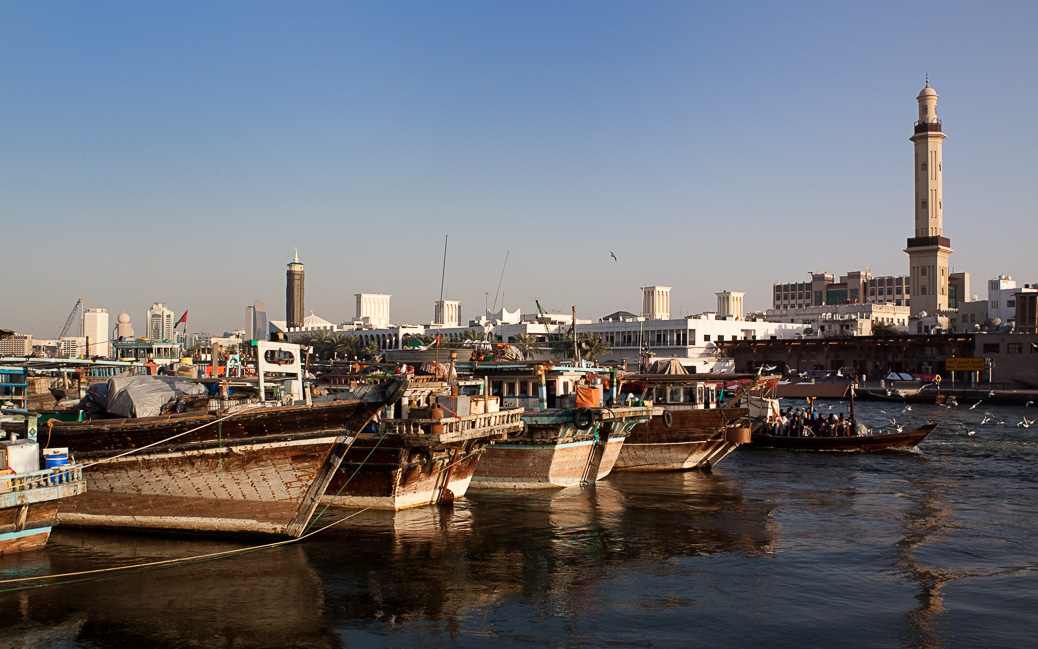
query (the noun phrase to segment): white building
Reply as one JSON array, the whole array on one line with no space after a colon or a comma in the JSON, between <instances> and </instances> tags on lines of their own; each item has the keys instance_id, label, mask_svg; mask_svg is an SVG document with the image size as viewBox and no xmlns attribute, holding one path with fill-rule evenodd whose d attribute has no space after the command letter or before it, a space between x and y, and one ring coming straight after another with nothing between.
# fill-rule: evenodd
<instances>
[{"instance_id":1,"label":"white building","mask_svg":"<svg viewBox=\"0 0 1038 649\"><path fill-rule=\"evenodd\" d=\"M60 338L60 353L61 357L70 359L79 358L86 355L86 338L81 336L79 337L71 337L68 336Z\"/></svg>"},{"instance_id":2,"label":"white building","mask_svg":"<svg viewBox=\"0 0 1038 649\"><path fill-rule=\"evenodd\" d=\"M146 337L150 340L160 342L173 342L174 322L174 314L173 310L168 308L161 302L156 302L146 311Z\"/></svg>"},{"instance_id":3,"label":"white building","mask_svg":"<svg viewBox=\"0 0 1038 649\"><path fill-rule=\"evenodd\" d=\"M109 325L109 316L106 310L102 308L88 308L84 310L83 323L83 334L89 341L89 355L108 359L111 355L111 331Z\"/></svg>"},{"instance_id":4,"label":"white building","mask_svg":"<svg viewBox=\"0 0 1038 649\"><path fill-rule=\"evenodd\" d=\"M978 299L960 304L958 324L957 329L965 332L978 330L986 324L996 327L1008 327L1011 323L1015 323L1017 300L1018 294L1037 293L1038 289L1032 286L1018 287L1016 281L1008 275L1001 275L988 281L988 290L987 301Z\"/></svg>"},{"instance_id":5,"label":"white building","mask_svg":"<svg viewBox=\"0 0 1038 649\"><path fill-rule=\"evenodd\" d=\"M390 323L390 301L391 295L361 293L356 295L356 318L358 322L376 328L387 327Z\"/></svg>"},{"instance_id":6,"label":"white building","mask_svg":"<svg viewBox=\"0 0 1038 649\"><path fill-rule=\"evenodd\" d=\"M0 357L27 357L32 353L33 345L33 338L31 334L15 334L6 338L0 339Z\"/></svg>"},{"instance_id":7,"label":"white building","mask_svg":"<svg viewBox=\"0 0 1038 649\"><path fill-rule=\"evenodd\" d=\"M901 333L908 333L910 328L910 307L888 303L882 304L860 303L854 304L815 306L784 309L769 309L765 314L766 320L774 322L799 323L811 330L804 335L823 337L856 336L872 336L875 324L880 323L891 326Z\"/></svg>"},{"instance_id":8,"label":"white building","mask_svg":"<svg viewBox=\"0 0 1038 649\"><path fill-rule=\"evenodd\" d=\"M670 295L671 287L661 286L646 286L642 288L642 317L654 320L666 320L670 318Z\"/></svg>"},{"instance_id":9,"label":"white building","mask_svg":"<svg viewBox=\"0 0 1038 649\"><path fill-rule=\"evenodd\" d=\"M433 327L458 327L460 318L460 301L439 300L435 302L434 311Z\"/></svg>"}]
</instances>

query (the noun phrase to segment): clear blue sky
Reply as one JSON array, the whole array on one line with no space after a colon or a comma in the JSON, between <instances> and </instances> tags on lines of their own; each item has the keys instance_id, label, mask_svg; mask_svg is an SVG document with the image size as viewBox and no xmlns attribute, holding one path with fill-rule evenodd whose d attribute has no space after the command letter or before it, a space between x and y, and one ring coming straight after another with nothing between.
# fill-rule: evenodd
<instances>
[{"instance_id":1,"label":"clear blue sky","mask_svg":"<svg viewBox=\"0 0 1038 649\"><path fill-rule=\"evenodd\" d=\"M1007 272L1020 282L1036 282L1034 178L1038 175L1038 3L646 2L33 2L0 2L0 327L54 337L78 297L113 314L129 311L138 330L152 301L190 312L189 329L219 332L244 326L244 307L261 298L273 319L284 318L285 270L296 245L306 266L306 308L331 321L353 319L356 292L390 293L395 323L429 322L439 292L444 235L449 235L447 298L461 300L465 322L493 301L508 250L502 289L506 306L533 312L533 296L550 309L596 318L618 309L638 311L642 284L671 285L674 316L714 309L716 290L745 291L749 310L769 307L772 281L804 281L812 270L907 274L906 238L912 234L912 128L925 73L941 96L937 110L944 123L944 232L952 241L954 270L971 272L974 292L986 297L986 279Z\"/></svg>"}]
</instances>

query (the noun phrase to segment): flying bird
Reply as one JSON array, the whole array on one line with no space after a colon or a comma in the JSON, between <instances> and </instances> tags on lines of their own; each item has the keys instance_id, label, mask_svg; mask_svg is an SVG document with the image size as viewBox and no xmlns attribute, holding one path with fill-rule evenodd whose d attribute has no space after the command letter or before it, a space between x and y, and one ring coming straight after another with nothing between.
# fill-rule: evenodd
<instances>
[{"instance_id":1,"label":"flying bird","mask_svg":"<svg viewBox=\"0 0 1038 649\"><path fill-rule=\"evenodd\" d=\"M1033 400L1029 400L1024 404L1026 408L1034 404L1034 402Z\"/></svg>"},{"instance_id":2,"label":"flying bird","mask_svg":"<svg viewBox=\"0 0 1038 649\"><path fill-rule=\"evenodd\" d=\"M904 413L905 412L913 410L911 405L906 405L902 412Z\"/></svg>"},{"instance_id":3,"label":"flying bird","mask_svg":"<svg viewBox=\"0 0 1038 649\"><path fill-rule=\"evenodd\" d=\"M1017 427L1021 427L1028 428L1035 423L1036 419L1029 420L1025 417L1023 417L1023 420L1017 424Z\"/></svg>"},{"instance_id":4,"label":"flying bird","mask_svg":"<svg viewBox=\"0 0 1038 649\"><path fill-rule=\"evenodd\" d=\"M975 430L970 430L969 427L964 424L961 424L966 431L969 436L973 436L977 433L976 432Z\"/></svg>"},{"instance_id":5,"label":"flying bird","mask_svg":"<svg viewBox=\"0 0 1038 649\"><path fill-rule=\"evenodd\" d=\"M616 255L611 251L610 250L610 255L614 261L615 262L617 262L618 261Z\"/></svg>"},{"instance_id":6,"label":"flying bird","mask_svg":"<svg viewBox=\"0 0 1038 649\"><path fill-rule=\"evenodd\" d=\"M983 402L982 401L982 400L979 401L969 407L970 410L974 409Z\"/></svg>"},{"instance_id":7,"label":"flying bird","mask_svg":"<svg viewBox=\"0 0 1038 649\"><path fill-rule=\"evenodd\" d=\"M995 396L995 391L991 390L990 392L989 390L988 397L990 398Z\"/></svg>"}]
</instances>

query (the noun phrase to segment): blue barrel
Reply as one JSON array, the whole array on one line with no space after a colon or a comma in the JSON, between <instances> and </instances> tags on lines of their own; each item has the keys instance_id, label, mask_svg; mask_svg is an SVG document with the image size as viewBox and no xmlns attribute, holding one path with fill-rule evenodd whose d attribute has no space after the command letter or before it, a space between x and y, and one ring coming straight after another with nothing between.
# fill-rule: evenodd
<instances>
[{"instance_id":1,"label":"blue barrel","mask_svg":"<svg viewBox=\"0 0 1038 649\"><path fill-rule=\"evenodd\" d=\"M45 469L54 468L66 465L68 464L68 454L49 454L44 457Z\"/></svg>"}]
</instances>

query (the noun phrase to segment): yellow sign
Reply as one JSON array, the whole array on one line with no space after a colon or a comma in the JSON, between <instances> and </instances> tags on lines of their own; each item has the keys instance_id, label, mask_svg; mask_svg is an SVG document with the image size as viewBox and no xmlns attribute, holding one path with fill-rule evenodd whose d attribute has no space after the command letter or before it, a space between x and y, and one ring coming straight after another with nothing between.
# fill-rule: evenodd
<instances>
[{"instance_id":1,"label":"yellow sign","mask_svg":"<svg viewBox=\"0 0 1038 649\"><path fill-rule=\"evenodd\" d=\"M978 358L945 358L945 367L947 371L984 371L985 367L985 358L982 357Z\"/></svg>"}]
</instances>

